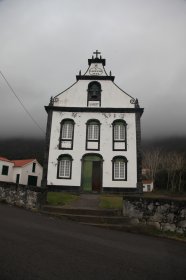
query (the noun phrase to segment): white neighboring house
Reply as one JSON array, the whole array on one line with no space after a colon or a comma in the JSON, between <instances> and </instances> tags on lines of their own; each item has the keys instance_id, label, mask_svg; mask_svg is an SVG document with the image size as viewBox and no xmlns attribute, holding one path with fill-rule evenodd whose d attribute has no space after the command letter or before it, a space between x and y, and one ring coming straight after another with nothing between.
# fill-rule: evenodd
<instances>
[{"instance_id":1,"label":"white neighboring house","mask_svg":"<svg viewBox=\"0 0 186 280\"><path fill-rule=\"evenodd\" d=\"M114 82L115 77L105 71L105 60L101 56L97 57L100 53L96 51L91 59L88 59L88 69L82 76L81 72L76 77L76 82L71 86L51 99L49 106L45 107L48 114L47 130L46 137L46 148L43 183L47 188L88 192L95 191L101 192L104 191L109 192L136 191L142 186L141 167L141 159L140 146L141 136L140 119L144 109L139 107L138 101L117 86Z\"/></svg>"},{"instance_id":2,"label":"white neighboring house","mask_svg":"<svg viewBox=\"0 0 186 280\"><path fill-rule=\"evenodd\" d=\"M152 192L154 188L153 184L153 180L151 179L145 179L147 180L143 180L143 192Z\"/></svg>"},{"instance_id":3,"label":"white neighboring house","mask_svg":"<svg viewBox=\"0 0 186 280\"><path fill-rule=\"evenodd\" d=\"M36 159L32 159L14 160L9 160L5 158L0 157L0 181L9 182L13 182L19 184L37 186L41 186L42 175L43 173L43 169Z\"/></svg>"},{"instance_id":4,"label":"white neighboring house","mask_svg":"<svg viewBox=\"0 0 186 280\"><path fill-rule=\"evenodd\" d=\"M12 182L13 174L13 169L14 163L6 158L4 157L0 157L0 181L7 182Z\"/></svg>"}]
</instances>

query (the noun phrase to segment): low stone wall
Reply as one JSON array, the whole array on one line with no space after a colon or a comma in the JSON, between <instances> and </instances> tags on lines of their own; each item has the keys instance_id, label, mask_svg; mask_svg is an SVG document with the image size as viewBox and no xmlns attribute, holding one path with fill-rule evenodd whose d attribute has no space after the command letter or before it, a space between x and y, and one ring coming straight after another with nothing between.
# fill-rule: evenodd
<instances>
[{"instance_id":1,"label":"low stone wall","mask_svg":"<svg viewBox=\"0 0 186 280\"><path fill-rule=\"evenodd\" d=\"M26 208L29 209L38 209L44 202L46 198L46 189L45 189L38 187L19 185L12 183L0 182L0 202L4 202L13 205Z\"/></svg>"},{"instance_id":2,"label":"low stone wall","mask_svg":"<svg viewBox=\"0 0 186 280\"><path fill-rule=\"evenodd\" d=\"M180 233L186 235L186 201L178 199L164 198L147 198L142 196L138 197L134 196L125 196L123 202L123 215L131 218L131 222L135 224L139 224L139 223L147 225L153 226L162 231L168 231Z\"/></svg>"}]
</instances>

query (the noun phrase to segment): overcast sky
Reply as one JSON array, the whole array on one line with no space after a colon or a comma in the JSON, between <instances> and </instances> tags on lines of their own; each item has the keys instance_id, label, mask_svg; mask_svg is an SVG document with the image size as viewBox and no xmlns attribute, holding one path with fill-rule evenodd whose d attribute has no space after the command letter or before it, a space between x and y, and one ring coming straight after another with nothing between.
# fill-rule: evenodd
<instances>
[{"instance_id":1,"label":"overcast sky","mask_svg":"<svg viewBox=\"0 0 186 280\"><path fill-rule=\"evenodd\" d=\"M145 108L142 120L142 130L143 138L152 137L179 136L186 135L186 0L180 0L75 0L0 0L0 69L24 104L37 121L44 131L46 127L47 114L44 109L44 105L48 105L50 96L54 96L68 87L75 82L75 77L81 68L83 74L87 67L87 60L97 48L106 60L106 70L114 75L116 84L131 95L139 100L140 106ZM31 121L9 89L0 75L0 138L7 136L43 136L37 126Z\"/></svg>"}]
</instances>

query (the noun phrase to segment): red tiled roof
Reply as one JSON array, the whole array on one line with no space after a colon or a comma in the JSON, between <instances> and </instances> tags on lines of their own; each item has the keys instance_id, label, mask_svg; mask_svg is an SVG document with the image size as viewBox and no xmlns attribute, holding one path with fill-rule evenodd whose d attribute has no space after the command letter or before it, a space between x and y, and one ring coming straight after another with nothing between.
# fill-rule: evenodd
<instances>
[{"instance_id":1,"label":"red tiled roof","mask_svg":"<svg viewBox=\"0 0 186 280\"><path fill-rule=\"evenodd\" d=\"M5 161L11 162L12 161L4 157L0 157L0 160Z\"/></svg>"},{"instance_id":2,"label":"red tiled roof","mask_svg":"<svg viewBox=\"0 0 186 280\"><path fill-rule=\"evenodd\" d=\"M149 180L142 180L142 183L146 184L150 184L154 181L151 179L147 179Z\"/></svg>"},{"instance_id":3,"label":"red tiled roof","mask_svg":"<svg viewBox=\"0 0 186 280\"><path fill-rule=\"evenodd\" d=\"M14 163L14 167L21 167L29 163L34 161L36 159L25 159L21 160L11 160L13 161L10 161Z\"/></svg>"}]
</instances>

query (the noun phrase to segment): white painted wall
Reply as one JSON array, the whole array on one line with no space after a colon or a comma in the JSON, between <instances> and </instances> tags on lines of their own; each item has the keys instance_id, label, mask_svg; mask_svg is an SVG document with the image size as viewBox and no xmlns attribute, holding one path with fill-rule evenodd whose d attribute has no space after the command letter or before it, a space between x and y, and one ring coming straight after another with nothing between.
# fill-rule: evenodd
<instances>
[{"instance_id":1,"label":"white painted wall","mask_svg":"<svg viewBox=\"0 0 186 280\"><path fill-rule=\"evenodd\" d=\"M37 186L41 186L41 182L42 178L43 170L42 166L35 160L32 162L27 164L20 168L21 167L15 167L13 171L13 182L16 182L16 175L19 174L20 174L20 179L19 183L25 185L27 185L28 181L28 177L29 175L33 176L37 176L38 177L37 182ZM32 172L32 169L33 163L37 163L36 164L35 172Z\"/></svg>"},{"instance_id":2,"label":"white painted wall","mask_svg":"<svg viewBox=\"0 0 186 280\"><path fill-rule=\"evenodd\" d=\"M37 186L41 186L41 182L42 178L43 170L42 166L36 161L38 160L34 160L33 162L29 163L22 167L15 167L13 162L4 161L0 160L0 181L8 182L12 182L16 183L16 175L19 174L20 174L20 178L19 183L25 185L27 185L29 175L38 177L37 182ZM9 170L8 175L2 175L2 169L3 165L9 166ZM34 162L36 163L36 167L35 172L32 172L32 168L33 163Z\"/></svg>"},{"instance_id":3,"label":"white painted wall","mask_svg":"<svg viewBox=\"0 0 186 280\"><path fill-rule=\"evenodd\" d=\"M143 192L149 192L153 191L154 186L153 185L153 181L149 181L147 182L148 181L143 181Z\"/></svg>"},{"instance_id":4,"label":"white painted wall","mask_svg":"<svg viewBox=\"0 0 186 280\"><path fill-rule=\"evenodd\" d=\"M0 181L6 182L10 182L12 179L13 170L12 168L14 164L12 162L0 160ZM8 174L9 175L2 175L2 170L3 166L7 166L9 167Z\"/></svg>"},{"instance_id":5,"label":"white painted wall","mask_svg":"<svg viewBox=\"0 0 186 280\"><path fill-rule=\"evenodd\" d=\"M14 167L13 169L13 173L12 182L16 183L16 175L19 174L20 174L19 184L20 183L21 185L22 179L22 168L20 167Z\"/></svg>"},{"instance_id":6,"label":"white painted wall","mask_svg":"<svg viewBox=\"0 0 186 280\"><path fill-rule=\"evenodd\" d=\"M101 80L96 80L96 76L94 81L98 81L101 85L102 90L101 95L101 107L110 108L134 108L134 104L130 104L131 97L126 94L120 89L111 81L107 80L99 81ZM80 80L71 87L59 95L54 103L54 106L69 107L87 107L87 93L88 85L90 81L84 80Z\"/></svg>"},{"instance_id":7,"label":"white painted wall","mask_svg":"<svg viewBox=\"0 0 186 280\"><path fill-rule=\"evenodd\" d=\"M84 154L89 153L98 153L103 156L103 187L126 187L135 188L137 181L137 170L136 143L136 134L135 113L89 113L53 112L52 125L50 144L48 168L48 185L53 185L80 186L81 182L81 159ZM127 151L112 151L112 122L117 119L124 119L127 124ZM58 148L60 131L60 121L65 118L73 119L75 123L74 134L74 145L73 150L59 150ZM97 119L101 122L100 135L100 151L85 150L86 140L86 122L90 119ZM112 158L119 155L125 156L128 160L128 181L112 181ZM62 154L67 154L71 155L73 159L72 168L72 176L71 180L67 179L57 179L57 158Z\"/></svg>"},{"instance_id":8,"label":"white painted wall","mask_svg":"<svg viewBox=\"0 0 186 280\"><path fill-rule=\"evenodd\" d=\"M101 85L101 108L110 108L111 113L102 113L80 112L76 113L70 112L61 112L53 111L50 145L49 150L48 172L47 181L47 185L80 186L81 184L81 170L82 164L81 160L83 156L88 153L95 153L100 154L103 158L103 187L132 188L136 188L137 180L137 164L136 141L136 128L135 113L112 113L112 108L135 108L135 105L131 101L135 99L120 89L115 83L110 80L99 80L98 76L108 76L102 63L92 63L84 75L86 76L95 75L95 81L98 81ZM54 98L54 107L74 107L87 108L88 85L92 80L84 80L80 79L70 87ZM127 151L112 151L112 122L117 119L124 119L127 124ZM73 150L59 150L60 125L61 121L66 118L69 118L75 121L74 140ZM100 151L86 150L86 122L91 119L96 119L101 122ZM125 156L128 161L127 181L112 181L112 159L116 156ZM72 166L72 179L57 179L57 171L58 157L63 154L67 154L71 155L73 159Z\"/></svg>"}]
</instances>

